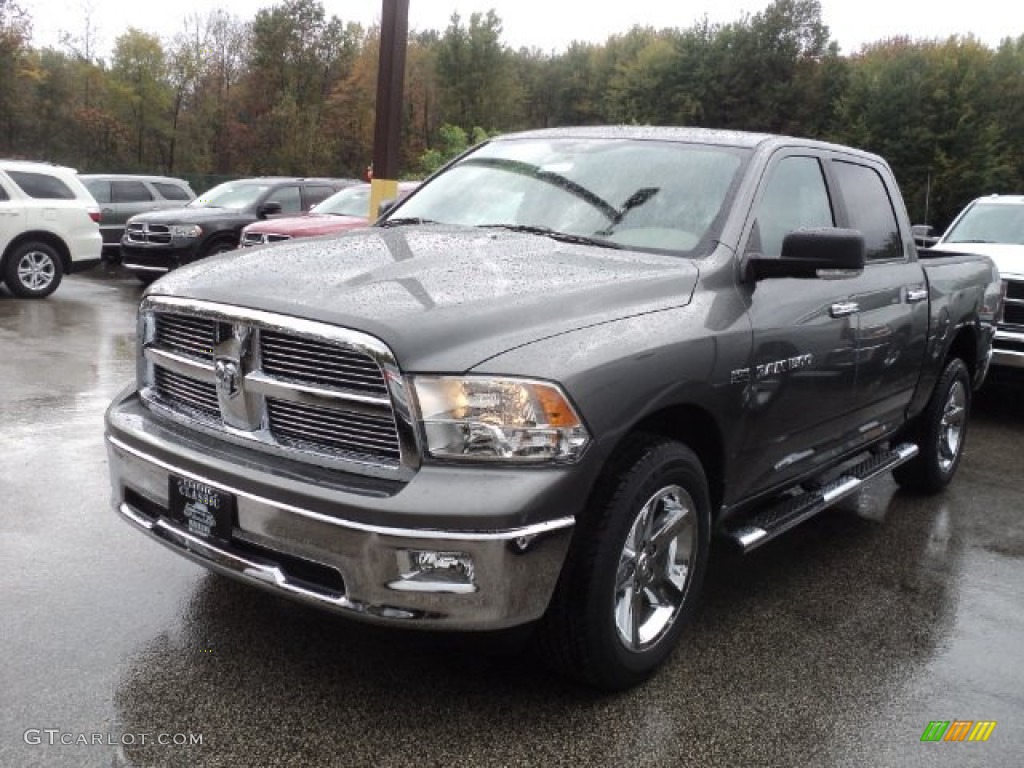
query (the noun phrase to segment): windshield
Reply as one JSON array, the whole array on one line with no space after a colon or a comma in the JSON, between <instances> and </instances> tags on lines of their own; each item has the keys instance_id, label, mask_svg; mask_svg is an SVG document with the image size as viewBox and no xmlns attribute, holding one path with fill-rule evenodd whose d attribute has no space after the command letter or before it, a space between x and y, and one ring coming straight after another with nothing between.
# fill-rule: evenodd
<instances>
[{"instance_id":1,"label":"windshield","mask_svg":"<svg viewBox=\"0 0 1024 768\"><path fill-rule=\"evenodd\" d=\"M370 201L370 185L349 187L338 192L325 199L315 207L315 213L359 217L364 219L368 217Z\"/></svg>"},{"instance_id":2,"label":"windshield","mask_svg":"<svg viewBox=\"0 0 1024 768\"><path fill-rule=\"evenodd\" d=\"M209 190L188 204L188 207L202 207L225 208L239 210L247 208L257 201L265 191L269 189L269 185L251 184L241 184L229 182L217 186Z\"/></svg>"},{"instance_id":3,"label":"windshield","mask_svg":"<svg viewBox=\"0 0 1024 768\"><path fill-rule=\"evenodd\" d=\"M393 222L423 221L472 226L497 226L581 239L605 245L695 255L714 239L724 217L724 206L747 155L746 150L686 143L613 139L565 139L501 139L487 144L426 184L388 219Z\"/></svg>"},{"instance_id":4,"label":"windshield","mask_svg":"<svg viewBox=\"0 0 1024 768\"><path fill-rule=\"evenodd\" d=\"M943 241L949 243L987 243L1024 244L1024 204L990 203L974 203L953 226Z\"/></svg>"}]
</instances>

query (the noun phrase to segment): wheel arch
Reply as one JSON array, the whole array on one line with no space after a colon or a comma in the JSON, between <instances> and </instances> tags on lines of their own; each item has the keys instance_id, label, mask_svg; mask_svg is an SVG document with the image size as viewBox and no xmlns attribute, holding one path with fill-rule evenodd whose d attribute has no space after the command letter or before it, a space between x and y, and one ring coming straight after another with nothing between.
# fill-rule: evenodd
<instances>
[{"instance_id":1,"label":"wheel arch","mask_svg":"<svg viewBox=\"0 0 1024 768\"><path fill-rule=\"evenodd\" d=\"M943 369L948 361L955 357L960 358L967 367L972 381L974 381L978 370L979 361L977 357L978 343L978 333L974 325L963 325L956 332L943 357Z\"/></svg>"},{"instance_id":2,"label":"wheel arch","mask_svg":"<svg viewBox=\"0 0 1024 768\"><path fill-rule=\"evenodd\" d=\"M706 475L713 519L724 500L725 459L725 444L722 431L716 419L703 407L692 404L678 404L663 408L646 415L625 434L612 452L612 456L616 455L620 446L638 433L660 436L683 443L695 453L700 461Z\"/></svg>"},{"instance_id":3,"label":"wheel arch","mask_svg":"<svg viewBox=\"0 0 1024 768\"><path fill-rule=\"evenodd\" d=\"M5 270L11 254L20 246L30 242L41 242L54 248L60 257L64 274L68 274L71 269L71 255L68 247L61 237L51 232L34 230L21 233L13 239L8 245L0 259L0 274Z\"/></svg>"}]
</instances>

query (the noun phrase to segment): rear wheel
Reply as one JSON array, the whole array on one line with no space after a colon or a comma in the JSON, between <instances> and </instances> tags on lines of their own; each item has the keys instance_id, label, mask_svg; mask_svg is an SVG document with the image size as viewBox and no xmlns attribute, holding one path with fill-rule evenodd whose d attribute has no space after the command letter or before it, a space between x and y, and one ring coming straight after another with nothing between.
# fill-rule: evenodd
<instances>
[{"instance_id":1,"label":"rear wheel","mask_svg":"<svg viewBox=\"0 0 1024 768\"><path fill-rule=\"evenodd\" d=\"M559 671L584 682L606 689L622 689L643 681L668 657L694 610L709 555L710 508L706 477L697 456L686 446L664 438L642 435L631 439L613 463L609 477L595 493L592 507L578 528L558 589L541 628L541 639L549 662Z\"/></svg>"},{"instance_id":2,"label":"rear wheel","mask_svg":"<svg viewBox=\"0 0 1024 768\"><path fill-rule=\"evenodd\" d=\"M931 494L942 491L954 476L962 458L967 431L971 392L969 371L961 359L955 358L947 362L925 410L919 415L910 435L919 447L919 453L914 459L894 469L894 477L901 486L917 492Z\"/></svg>"},{"instance_id":3,"label":"rear wheel","mask_svg":"<svg viewBox=\"0 0 1024 768\"><path fill-rule=\"evenodd\" d=\"M6 264L4 279L8 287L15 295L25 298L43 298L53 293L62 281L63 269L61 259L55 248L48 244L40 242L29 242L18 246L10 255Z\"/></svg>"}]
</instances>

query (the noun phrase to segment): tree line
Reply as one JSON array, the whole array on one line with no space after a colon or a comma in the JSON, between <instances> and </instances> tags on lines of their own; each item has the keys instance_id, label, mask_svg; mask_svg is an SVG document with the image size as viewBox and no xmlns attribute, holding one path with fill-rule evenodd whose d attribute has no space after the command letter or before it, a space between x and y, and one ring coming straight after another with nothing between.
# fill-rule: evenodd
<instances>
[{"instance_id":1,"label":"tree line","mask_svg":"<svg viewBox=\"0 0 1024 768\"><path fill-rule=\"evenodd\" d=\"M849 144L879 153L894 167L913 219L943 227L967 201L982 194L1024 192L1024 34L1004 39L995 50L970 36L923 40L894 36L843 56L823 21L818 0L776 0L764 10L723 25L701 21L686 29L637 26L600 44L574 43L561 53L511 47L502 42L502 22L494 11L452 17L444 30L412 31L407 48L402 164L404 176L426 174L472 142L490 134L537 127L611 123L687 125L793 134ZM320 0L286 0L245 20L217 9L188 19L179 33L166 39L133 27L117 37L108 62L96 54L94 28L86 17L82 34L66 36L60 47L32 47L30 15L13 0L0 0L0 154L71 164L81 171L158 172L184 176L282 174L355 176L361 174L372 156L379 30L327 16Z\"/></svg>"}]
</instances>

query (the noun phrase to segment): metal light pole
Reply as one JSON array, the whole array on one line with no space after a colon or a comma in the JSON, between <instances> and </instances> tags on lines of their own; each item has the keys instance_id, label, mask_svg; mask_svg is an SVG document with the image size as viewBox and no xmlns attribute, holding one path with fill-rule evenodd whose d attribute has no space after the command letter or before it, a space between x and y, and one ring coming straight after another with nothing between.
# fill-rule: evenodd
<instances>
[{"instance_id":1,"label":"metal light pole","mask_svg":"<svg viewBox=\"0 0 1024 768\"><path fill-rule=\"evenodd\" d=\"M369 215L375 221L380 204L384 200L396 198L398 194L398 175L400 159L400 149L404 72L407 45L409 0L382 0L382 11L373 158L370 206Z\"/></svg>"}]
</instances>

